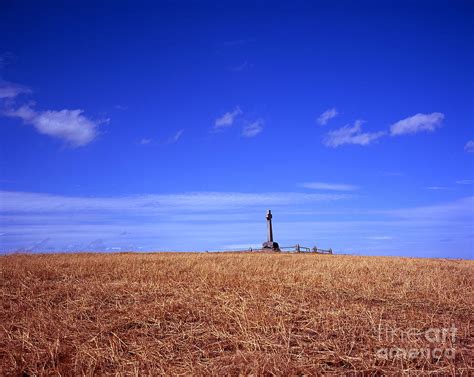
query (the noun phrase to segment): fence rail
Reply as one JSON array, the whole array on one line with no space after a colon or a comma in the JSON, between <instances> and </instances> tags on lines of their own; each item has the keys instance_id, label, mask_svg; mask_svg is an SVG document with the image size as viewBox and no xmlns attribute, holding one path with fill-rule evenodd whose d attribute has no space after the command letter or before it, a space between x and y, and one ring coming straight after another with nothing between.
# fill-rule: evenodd
<instances>
[{"instance_id":1,"label":"fence rail","mask_svg":"<svg viewBox=\"0 0 474 377\"><path fill-rule=\"evenodd\" d=\"M311 248L309 247L305 247L298 244L294 245L295 246L280 247L281 250L284 251L302 253L308 253L329 254L333 254L332 248L328 249L320 249L315 246Z\"/></svg>"},{"instance_id":2,"label":"fence rail","mask_svg":"<svg viewBox=\"0 0 474 377\"><path fill-rule=\"evenodd\" d=\"M311 248L312 247L307 247L296 244L297 245L290 246L280 247L280 252L295 253L305 253L328 254L333 254L333 250L331 248L327 249L320 249L315 246ZM229 248L214 250L205 250L205 252L259 252L265 250L260 247L254 247L250 246L249 248L241 248L235 249Z\"/></svg>"}]
</instances>

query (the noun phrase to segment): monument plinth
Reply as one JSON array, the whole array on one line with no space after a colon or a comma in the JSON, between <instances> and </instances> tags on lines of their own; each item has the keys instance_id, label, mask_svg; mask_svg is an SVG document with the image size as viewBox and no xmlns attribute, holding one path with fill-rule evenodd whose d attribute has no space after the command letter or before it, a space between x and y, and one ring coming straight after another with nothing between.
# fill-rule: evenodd
<instances>
[{"instance_id":1,"label":"monument plinth","mask_svg":"<svg viewBox=\"0 0 474 377\"><path fill-rule=\"evenodd\" d=\"M278 243L273 241L272 219L272 217L271 210L268 210L266 215L267 225L267 241L263 243L263 249L276 251L280 251L279 245Z\"/></svg>"}]
</instances>

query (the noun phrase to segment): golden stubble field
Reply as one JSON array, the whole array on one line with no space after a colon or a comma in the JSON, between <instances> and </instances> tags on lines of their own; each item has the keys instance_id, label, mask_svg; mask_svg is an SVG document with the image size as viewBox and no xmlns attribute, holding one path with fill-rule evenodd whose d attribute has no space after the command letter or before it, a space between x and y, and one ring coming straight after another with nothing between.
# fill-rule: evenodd
<instances>
[{"instance_id":1,"label":"golden stubble field","mask_svg":"<svg viewBox=\"0 0 474 377\"><path fill-rule=\"evenodd\" d=\"M286 375L352 373L414 373L469 374L473 372L473 261L318 255L304 255L207 253L13 255L0 257L1 274L0 279L1 304L0 315L0 375L155 374L217 375L228 374Z\"/></svg>"}]
</instances>

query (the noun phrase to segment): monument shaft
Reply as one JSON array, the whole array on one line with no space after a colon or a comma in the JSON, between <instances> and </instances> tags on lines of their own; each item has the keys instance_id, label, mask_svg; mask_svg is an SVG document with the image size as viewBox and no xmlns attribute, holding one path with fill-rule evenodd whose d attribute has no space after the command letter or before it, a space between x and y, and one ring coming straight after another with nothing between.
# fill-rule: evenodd
<instances>
[{"instance_id":1,"label":"monument shaft","mask_svg":"<svg viewBox=\"0 0 474 377\"><path fill-rule=\"evenodd\" d=\"M273 241L273 236L272 219L272 215L271 210L268 210L266 215L267 225L267 241L263 243L263 249L270 249L274 251L280 251L280 249L278 243Z\"/></svg>"},{"instance_id":2,"label":"monument shaft","mask_svg":"<svg viewBox=\"0 0 474 377\"><path fill-rule=\"evenodd\" d=\"M270 210L269 209L266 216L267 222L267 233L268 231L267 237L267 241L269 242L273 242L273 238L272 221L272 215Z\"/></svg>"}]
</instances>

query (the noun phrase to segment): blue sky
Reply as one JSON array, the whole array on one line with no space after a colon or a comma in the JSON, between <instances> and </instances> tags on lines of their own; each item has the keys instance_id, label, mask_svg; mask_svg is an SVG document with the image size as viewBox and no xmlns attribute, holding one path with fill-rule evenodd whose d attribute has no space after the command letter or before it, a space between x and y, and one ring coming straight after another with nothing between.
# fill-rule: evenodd
<instances>
[{"instance_id":1,"label":"blue sky","mask_svg":"<svg viewBox=\"0 0 474 377\"><path fill-rule=\"evenodd\" d=\"M237 2L174 1L148 2L81 2L79 6L58 2L2 1L0 13L0 250L60 251L77 250L212 250L256 246L265 241L265 210L273 209L275 239L283 246L298 243L354 254L473 258L474 215L474 4L470 1L351 2L347 1Z\"/></svg>"}]
</instances>

